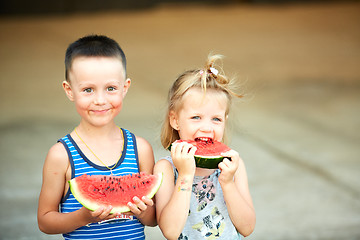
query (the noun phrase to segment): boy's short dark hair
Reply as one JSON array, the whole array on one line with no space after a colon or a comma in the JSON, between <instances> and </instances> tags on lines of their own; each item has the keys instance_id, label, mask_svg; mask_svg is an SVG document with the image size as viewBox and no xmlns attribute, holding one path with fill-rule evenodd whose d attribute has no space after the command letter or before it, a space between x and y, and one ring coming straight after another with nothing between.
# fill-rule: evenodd
<instances>
[{"instance_id":1,"label":"boy's short dark hair","mask_svg":"<svg viewBox=\"0 0 360 240\"><path fill-rule=\"evenodd\" d=\"M68 82L69 72L72 65L73 60L77 57L85 56L92 57L119 57L123 65L126 77L126 58L124 52L116 41L106 36L100 35L89 35L84 37L83 37L72 43L68 47L66 51L65 60L65 78Z\"/></svg>"}]
</instances>

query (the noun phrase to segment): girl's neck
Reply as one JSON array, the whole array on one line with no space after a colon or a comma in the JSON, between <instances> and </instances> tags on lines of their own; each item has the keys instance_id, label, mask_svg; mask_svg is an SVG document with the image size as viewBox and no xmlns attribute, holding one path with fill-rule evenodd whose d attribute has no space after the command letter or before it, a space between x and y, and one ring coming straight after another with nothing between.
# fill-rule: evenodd
<instances>
[{"instance_id":1,"label":"girl's neck","mask_svg":"<svg viewBox=\"0 0 360 240\"><path fill-rule=\"evenodd\" d=\"M215 169L210 169L200 168L196 168L195 175L196 176L202 176L200 177L208 176L215 172Z\"/></svg>"}]
</instances>

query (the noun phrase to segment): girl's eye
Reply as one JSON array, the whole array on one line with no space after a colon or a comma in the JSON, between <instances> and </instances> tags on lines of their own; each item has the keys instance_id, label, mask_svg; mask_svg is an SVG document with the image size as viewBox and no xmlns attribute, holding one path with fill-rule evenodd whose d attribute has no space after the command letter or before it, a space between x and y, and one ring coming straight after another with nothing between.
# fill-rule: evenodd
<instances>
[{"instance_id":1,"label":"girl's eye","mask_svg":"<svg viewBox=\"0 0 360 240\"><path fill-rule=\"evenodd\" d=\"M190 118L196 120L200 119L200 117L198 116L194 116Z\"/></svg>"},{"instance_id":2,"label":"girl's eye","mask_svg":"<svg viewBox=\"0 0 360 240\"><path fill-rule=\"evenodd\" d=\"M222 119L220 118L213 118L214 121L218 122L222 122Z\"/></svg>"},{"instance_id":3,"label":"girl's eye","mask_svg":"<svg viewBox=\"0 0 360 240\"><path fill-rule=\"evenodd\" d=\"M83 90L84 92L89 93L93 92L93 89L89 88L87 88Z\"/></svg>"},{"instance_id":4,"label":"girl's eye","mask_svg":"<svg viewBox=\"0 0 360 240\"><path fill-rule=\"evenodd\" d=\"M109 91L113 91L117 89L114 87L108 87L107 90Z\"/></svg>"}]
</instances>

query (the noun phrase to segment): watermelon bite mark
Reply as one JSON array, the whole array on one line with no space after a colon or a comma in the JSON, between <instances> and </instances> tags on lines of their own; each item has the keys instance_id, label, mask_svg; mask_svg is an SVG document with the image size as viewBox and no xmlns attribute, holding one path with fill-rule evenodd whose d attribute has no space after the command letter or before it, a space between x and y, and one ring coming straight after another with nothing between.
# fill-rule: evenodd
<instances>
[{"instance_id":1,"label":"watermelon bite mark","mask_svg":"<svg viewBox=\"0 0 360 240\"><path fill-rule=\"evenodd\" d=\"M220 154L231 150L228 146L221 142L214 140L210 138L196 138L195 141L191 140L178 140L174 143L187 142L195 146L197 149L194 156L196 165L196 167L203 168L214 169L218 168L218 164L225 158ZM171 145L170 148L171 150Z\"/></svg>"}]
</instances>

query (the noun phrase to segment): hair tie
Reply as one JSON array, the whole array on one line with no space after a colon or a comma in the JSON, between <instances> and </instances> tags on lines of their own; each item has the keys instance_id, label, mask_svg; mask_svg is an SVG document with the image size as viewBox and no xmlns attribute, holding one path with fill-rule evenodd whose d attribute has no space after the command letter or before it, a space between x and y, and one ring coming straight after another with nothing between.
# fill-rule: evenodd
<instances>
[{"instance_id":1,"label":"hair tie","mask_svg":"<svg viewBox=\"0 0 360 240\"><path fill-rule=\"evenodd\" d=\"M219 72L216 68L210 67L209 69L212 74L216 76L217 76Z\"/></svg>"}]
</instances>

